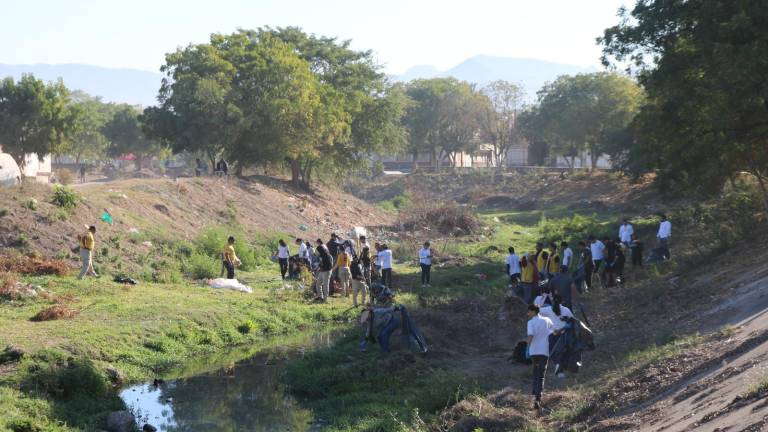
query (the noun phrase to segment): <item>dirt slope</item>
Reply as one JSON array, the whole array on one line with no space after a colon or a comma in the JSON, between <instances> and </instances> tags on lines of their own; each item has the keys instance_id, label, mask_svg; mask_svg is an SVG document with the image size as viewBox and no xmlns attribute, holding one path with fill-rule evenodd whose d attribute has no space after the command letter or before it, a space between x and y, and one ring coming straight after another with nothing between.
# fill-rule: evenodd
<instances>
[{"instance_id":1,"label":"dirt slope","mask_svg":"<svg viewBox=\"0 0 768 432\"><path fill-rule=\"evenodd\" d=\"M76 243L76 235L83 230L83 224L97 224L102 240L135 228L141 230L161 230L171 235L192 240L205 226L238 224L251 233L259 231L279 232L311 238L326 238L332 230L347 231L354 225L376 226L388 223L391 216L345 193L322 188L310 194L293 190L286 182L267 178L225 181L209 178L184 178L176 181L168 179L136 179L74 186L75 190L86 199L65 218L60 218L61 211L51 203L52 188L47 185L36 185L0 190L0 208L7 209L7 215L0 217L0 247L24 247L49 255L68 250ZM115 224L110 226L98 221L104 208L114 217ZM38 202L36 211L24 207L24 203L34 198Z\"/></svg>"},{"instance_id":2,"label":"dirt slope","mask_svg":"<svg viewBox=\"0 0 768 432\"><path fill-rule=\"evenodd\" d=\"M701 356L692 360L693 372L682 377L649 401L627 409L609 423L616 421L636 426L640 431L682 431L691 430L714 431L766 430L768 426L768 391L757 391L757 386L768 379L768 264L764 253L757 262L751 262L746 266L729 269L729 281L723 285L728 294L718 305L701 314L702 330L713 330L719 326L736 325L736 330L726 340L712 343L705 347ZM692 283L706 283L707 274Z\"/></svg>"}]
</instances>

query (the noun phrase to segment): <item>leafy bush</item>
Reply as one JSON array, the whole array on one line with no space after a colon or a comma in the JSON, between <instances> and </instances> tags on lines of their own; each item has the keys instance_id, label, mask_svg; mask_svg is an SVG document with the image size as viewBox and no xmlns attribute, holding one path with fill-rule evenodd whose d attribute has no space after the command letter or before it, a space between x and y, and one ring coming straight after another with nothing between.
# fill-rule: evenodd
<instances>
[{"instance_id":1,"label":"leafy bush","mask_svg":"<svg viewBox=\"0 0 768 432\"><path fill-rule=\"evenodd\" d=\"M599 222L595 215L589 216L583 216L575 213L571 218L550 219L545 217L540 220L537 228L542 235L541 241L547 244L553 242L559 242L566 239L571 245L581 240L586 240L588 236L593 235L598 238L608 237L612 237L616 234L612 226Z\"/></svg>"},{"instance_id":2,"label":"leafy bush","mask_svg":"<svg viewBox=\"0 0 768 432\"><path fill-rule=\"evenodd\" d=\"M256 328L256 324L251 320L248 320L244 322L237 326L237 329L239 333L244 335L249 333Z\"/></svg>"},{"instance_id":3,"label":"leafy bush","mask_svg":"<svg viewBox=\"0 0 768 432\"><path fill-rule=\"evenodd\" d=\"M157 283L174 284L180 283L183 281L183 277L179 269L174 266L170 265L169 266L156 270L152 272L152 280Z\"/></svg>"},{"instance_id":4,"label":"leafy bush","mask_svg":"<svg viewBox=\"0 0 768 432\"><path fill-rule=\"evenodd\" d=\"M63 186L56 186L54 190L54 194L52 199L52 203L58 207L70 209L76 207L81 200L81 196L71 189L67 187Z\"/></svg>"},{"instance_id":5,"label":"leafy bush","mask_svg":"<svg viewBox=\"0 0 768 432\"><path fill-rule=\"evenodd\" d=\"M411 199L408 194L400 194L390 199L380 202L379 206L384 209L391 212L395 212L410 206L413 204Z\"/></svg>"},{"instance_id":6,"label":"leafy bush","mask_svg":"<svg viewBox=\"0 0 768 432\"><path fill-rule=\"evenodd\" d=\"M195 253L189 259L185 261L185 267L184 272L194 279L205 279L216 278L220 273L220 262L207 255Z\"/></svg>"}]
</instances>

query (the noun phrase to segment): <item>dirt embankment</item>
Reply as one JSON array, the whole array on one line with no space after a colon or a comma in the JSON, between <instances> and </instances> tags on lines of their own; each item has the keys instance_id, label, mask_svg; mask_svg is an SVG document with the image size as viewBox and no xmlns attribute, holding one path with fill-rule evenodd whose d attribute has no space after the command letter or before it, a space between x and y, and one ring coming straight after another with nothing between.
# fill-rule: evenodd
<instances>
[{"instance_id":1,"label":"dirt embankment","mask_svg":"<svg viewBox=\"0 0 768 432\"><path fill-rule=\"evenodd\" d=\"M412 201L429 200L435 202L452 202L475 205L481 208L498 208L508 210L531 210L564 207L576 209L588 208L594 211L617 208L634 210L638 212L654 211L662 204L660 194L651 187L652 175L636 183L617 174L603 172L570 174L544 170L527 170L493 174L476 172L460 173L418 173L405 176L388 176L371 183L365 183L354 188L356 194L367 201L380 202L404 194L409 195ZM683 205L678 199L674 204Z\"/></svg>"},{"instance_id":2,"label":"dirt embankment","mask_svg":"<svg viewBox=\"0 0 768 432\"><path fill-rule=\"evenodd\" d=\"M0 189L0 209L4 209L6 214L0 218L0 246L34 250L48 256L69 251L76 243L76 236L84 230L83 225L97 224L99 238L106 239L114 235L128 233L130 229L159 231L187 240L195 238L205 227L216 225L239 225L246 232L281 232L308 238L327 237L331 231L348 231L354 225L376 226L390 223L391 216L348 194L321 187L311 194L295 190L286 182L274 179L256 178L245 180L232 179L227 182L210 178L185 178L176 180L164 179L136 179L74 186L74 190L85 199L68 213L51 203L53 189L47 185L28 185L23 188ZM99 221L104 208L112 215L115 224L111 225ZM37 201L35 205L28 204L33 200Z\"/></svg>"}]
</instances>

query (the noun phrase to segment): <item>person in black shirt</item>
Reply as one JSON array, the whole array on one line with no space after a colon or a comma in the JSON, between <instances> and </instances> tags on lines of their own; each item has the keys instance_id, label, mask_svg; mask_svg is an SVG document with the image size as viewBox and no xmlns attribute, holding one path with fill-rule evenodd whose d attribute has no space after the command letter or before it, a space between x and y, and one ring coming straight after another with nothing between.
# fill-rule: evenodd
<instances>
[{"instance_id":1,"label":"person in black shirt","mask_svg":"<svg viewBox=\"0 0 768 432\"><path fill-rule=\"evenodd\" d=\"M319 258L319 265L317 275L317 296L322 301L326 301L329 295L329 287L331 270L334 261L327 247L320 238L316 242L317 246L316 251Z\"/></svg>"}]
</instances>

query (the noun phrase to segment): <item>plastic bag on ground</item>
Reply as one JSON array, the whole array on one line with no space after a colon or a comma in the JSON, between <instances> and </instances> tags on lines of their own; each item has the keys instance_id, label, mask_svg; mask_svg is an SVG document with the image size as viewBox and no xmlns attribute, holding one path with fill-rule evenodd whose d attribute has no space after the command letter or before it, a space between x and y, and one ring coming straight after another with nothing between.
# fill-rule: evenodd
<instances>
[{"instance_id":1,"label":"plastic bag on ground","mask_svg":"<svg viewBox=\"0 0 768 432\"><path fill-rule=\"evenodd\" d=\"M219 278L215 279L209 279L208 282L209 287L216 289L230 289L242 292L253 293L252 288L241 283L236 279L230 279Z\"/></svg>"}]
</instances>

